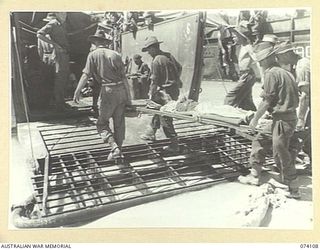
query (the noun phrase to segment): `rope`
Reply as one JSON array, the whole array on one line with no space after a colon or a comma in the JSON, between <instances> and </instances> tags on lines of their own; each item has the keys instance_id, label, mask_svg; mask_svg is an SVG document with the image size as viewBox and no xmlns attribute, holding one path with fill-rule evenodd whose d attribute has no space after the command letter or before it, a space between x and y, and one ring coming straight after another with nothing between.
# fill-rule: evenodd
<instances>
[{"instance_id":1,"label":"rope","mask_svg":"<svg viewBox=\"0 0 320 250\"><path fill-rule=\"evenodd\" d=\"M22 92L22 96L24 107L25 114L27 122L29 135L30 145L32 158L35 163L35 160L33 148L33 143L31 135L31 130L29 118L27 107L27 101L26 99L22 73L21 64L18 48L17 43L16 30L14 27L12 32L13 34L14 45L17 57L18 65L19 76L21 80L20 82L21 84Z\"/></svg>"}]
</instances>

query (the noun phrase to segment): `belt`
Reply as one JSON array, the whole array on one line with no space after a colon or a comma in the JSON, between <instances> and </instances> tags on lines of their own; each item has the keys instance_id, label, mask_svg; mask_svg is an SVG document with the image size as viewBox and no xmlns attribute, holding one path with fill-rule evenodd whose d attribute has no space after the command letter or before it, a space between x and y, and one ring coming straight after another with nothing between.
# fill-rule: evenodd
<instances>
[{"instance_id":1,"label":"belt","mask_svg":"<svg viewBox=\"0 0 320 250\"><path fill-rule=\"evenodd\" d=\"M297 118L296 112L291 112L287 113L272 113L273 120L278 121L276 120L280 120L289 121L296 120Z\"/></svg>"},{"instance_id":2,"label":"belt","mask_svg":"<svg viewBox=\"0 0 320 250\"><path fill-rule=\"evenodd\" d=\"M240 74L253 73L254 75L254 73L253 69L249 68L251 69L244 70L240 70L239 72Z\"/></svg>"},{"instance_id":3,"label":"belt","mask_svg":"<svg viewBox=\"0 0 320 250\"><path fill-rule=\"evenodd\" d=\"M103 83L102 86L110 87L115 86L119 86L124 84L122 83L124 82L120 81L118 82L112 83L114 82L110 83Z\"/></svg>"},{"instance_id":4,"label":"belt","mask_svg":"<svg viewBox=\"0 0 320 250\"><path fill-rule=\"evenodd\" d=\"M169 81L165 81L167 82L163 84L160 86L160 89L163 89L171 87L175 85L176 85L177 82L174 80L167 80Z\"/></svg>"}]
</instances>

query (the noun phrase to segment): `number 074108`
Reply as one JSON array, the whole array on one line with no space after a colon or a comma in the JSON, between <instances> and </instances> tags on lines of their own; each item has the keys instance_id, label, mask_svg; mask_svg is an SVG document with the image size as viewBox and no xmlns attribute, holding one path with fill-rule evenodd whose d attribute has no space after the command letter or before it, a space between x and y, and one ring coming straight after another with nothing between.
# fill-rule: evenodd
<instances>
[{"instance_id":1,"label":"number 074108","mask_svg":"<svg viewBox=\"0 0 320 250\"><path fill-rule=\"evenodd\" d=\"M319 247L319 245L317 244L310 244L302 243L304 244L300 244L300 248L305 249L318 249Z\"/></svg>"}]
</instances>

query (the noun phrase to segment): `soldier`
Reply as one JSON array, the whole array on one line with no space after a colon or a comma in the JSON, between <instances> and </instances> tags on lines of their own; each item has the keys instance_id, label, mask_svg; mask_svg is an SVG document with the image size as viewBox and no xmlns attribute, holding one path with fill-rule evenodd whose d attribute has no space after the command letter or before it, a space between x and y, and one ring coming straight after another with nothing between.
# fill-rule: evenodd
<instances>
[{"instance_id":1,"label":"soldier","mask_svg":"<svg viewBox=\"0 0 320 250\"><path fill-rule=\"evenodd\" d=\"M131 98L129 93L127 79L126 80L124 65L120 55L115 51L108 49L108 45L112 42L111 36L106 37L104 31L98 30L95 35L89 36L88 40L96 45L96 49L89 53L86 64L76 90L75 91L73 100L77 103L79 102L81 90L86 84L89 77L93 76L101 86L101 91L100 110L97 125L97 129L104 142L109 143L111 151L107 159L113 159L121 157L121 149L125 135L125 108L126 104L130 103ZM114 132L112 132L109 126L109 119L113 117L113 124Z\"/></svg>"},{"instance_id":2,"label":"soldier","mask_svg":"<svg viewBox=\"0 0 320 250\"><path fill-rule=\"evenodd\" d=\"M149 92L149 99L157 100L161 96L165 96L161 94L159 95L159 91L163 91L170 96L172 100L177 100L179 95L179 87L181 87L180 74L181 76L182 67L171 54L167 52L163 52L160 48L160 43L155 36L151 36L146 39L144 47L142 48L142 52L148 52L153 59L151 66L151 82ZM163 149L166 151L178 151L179 149L177 137L173 124L173 118L164 116L162 117L155 115L152 120L151 126L146 133L140 137L145 140L155 140L155 136L157 129L159 129L161 124L163 129L166 136L171 139L171 144ZM158 104L163 105L163 102Z\"/></svg>"},{"instance_id":3,"label":"soldier","mask_svg":"<svg viewBox=\"0 0 320 250\"><path fill-rule=\"evenodd\" d=\"M89 80L89 86L91 86L92 90L92 108L90 111L90 112L96 119L99 115L98 101L101 89L101 85L93 78L92 78L90 79ZM112 40L113 38L113 28L111 22L108 20L104 20L100 22L99 21L98 26L96 32L100 30L104 32L106 37L107 37ZM90 50L91 51L92 51L96 48L94 44L92 44ZM113 43L111 43L108 45L109 49L113 49Z\"/></svg>"},{"instance_id":4,"label":"soldier","mask_svg":"<svg viewBox=\"0 0 320 250\"><path fill-rule=\"evenodd\" d=\"M237 38L238 41L236 42L240 44L240 48L238 61L239 65L240 75L239 79L237 83L226 95L224 102L225 105L229 105L235 107L241 108L245 110L251 110L255 111L256 109L252 96L252 88L256 81L256 76L252 67L255 64L252 45L252 37L250 29L248 27L248 21L241 21L240 26L236 29L229 27L230 30Z\"/></svg>"},{"instance_id":5,"label":"soldier","mask_svg":"<svg viewBox=\"0 0 320 250\"><path fill-rule=\"evenodd\" d=\"M148 93L150 82L149 76L150 72L150 70L147 64L142 61L142 59L141 55L137 54L136 53L133 57L133 59L134 63L138 66L137 71L134 73L133 73L132 77L137 77L138 82L139 98L146 99L144 98L148 98Z\"/></svg>"},{"instance_id":6,"label":"soldier","mask_svg":"<svg viewBox=\"0 0 320 250\"><path fill-rule=\"evenodd\" d=\"M301 94L300 99L298 113L298 123L297 125L298 129L304 129L305 125L310 126L310 124L306 124L307 120L306 119L310 106L310 84L311 80L310 65L310 60L304 56L303 58L294 52L294 48L292 44L288 42L283 42L278 45L277 48L276 56L281 67L293 73L296 78L297 83Z\"/></svg>"},{"instance_id":7,"label":"soldier","mask_svg":"<svg viewBox=\"0 0 320 250\"><path fill-rule=\"evenodd\" d=\"M312 160L311 149L311 130L310 91L311 76L310 67L310 60L304 56L303 58L294 52L294 46L288 41L278 44L277 49L276 56L279 63L281 67L291 72L296 78L296 82L298 86L300 94L298 112L297 132L291 142L291 147L296 148L297 151L301 149L297 147L299 143L298 138L300 138L304 141L303 144L303 150L309 157L310 161ZM307 165L307 170L311 170L311 165Z\"/></svg>"},{"instance_id":8,"label":"soldier","mask_svg":"<svg viewBox=\"0 0 320 250\"><path fill-rule=\"evenodd\" d=\"M238 180L243 184L259 185L259 179L265 156L267 149L271 147L271 141L266 134L271 132L272 140L272 146L275 163L282 173L282 182L289 186L289 192L287 196L291 198L300 198L300 195L294 158L293 159L289 150L289 143L295 129L297 122L296 107L297 109L299 101L298 96L298 88L291 73L281 68L276 62L274 47L267 42L262 42L257 45L256 52L256 59L264 71L264 82L262 94L261 93L262 100L254 117L251 121L249 126L253 129L257 126L259 120L267 110L272 114L272 125L269 131L268 129L263 133L259 133L252 143L252 151L250 157L251 173L246 176L240 176Z\"/></svg>"},{"instance_id":9,"label":"soldier","mask_svg":"<svg viewBox=\"0 0 320 250\"><path fill-rule=\"evenodd\" d=\"M136 73L140 75L148 76L150 72L150 70L147 64L142 61L142 59L141 55L137 54L136 53L133 57L133 59L135 63L138 67L137 71Z\"/></svg>"},{"instance_id":10,"label":"soldier","mask_svg":"<svg viewBox=\"0 0 320 250\"><path fill-rule=\"evenodd\" d=\"M67 35L66 31L65 26L66 13L48 13L46 18L43 20L49 22L37 32L37 37L43 41L49 44L53 45L53 49L55 66L54 89L54 93L55 103L57 111L64 111L68 107L65 102L64 98L65 90L69 77L69 43L67 39Z\"/></svg>"},{"instance_id":11,"label":"soldier","mask_svg":"<svg viewBox=\"0 0 320 250\"><path fill-rule=\"evenodd\" d=\"M235 68L235 63L239 63L236 57L236 43L228 26L222 25L219 26L218 39L219 57L220 65L223 71L224 76L225 76L229 79L236 81L238 80L238 76L237 72Z\"/></svg>"}]
</instances>

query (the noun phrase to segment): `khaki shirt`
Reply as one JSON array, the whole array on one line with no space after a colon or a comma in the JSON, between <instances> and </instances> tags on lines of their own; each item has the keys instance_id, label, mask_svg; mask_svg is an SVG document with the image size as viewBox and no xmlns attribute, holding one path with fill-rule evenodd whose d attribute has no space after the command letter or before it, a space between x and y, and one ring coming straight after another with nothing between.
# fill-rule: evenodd
<instances>
[{"instance_id":1,"label":"khaki shirt","mask_svg":"<svg viewBox=\"0 0 320 250\"><path fill-rule=\"evenodd\" d=\"M296 108L298 107L299 101L298 87L292 74L292 73L281 68L276 64L265 71L264 76L264 81L263 90L260 96L270 104L270 108L269 112L271 112L273 116L275 116L288 120L296 119Z\"/></svg>"},{"instance_id":2,"label":"khaki shirt","mask_svg":"<svg viewBox=\"0 0 320 250\"><path fill-rule=\"evenodd\" d=\"M116 52L105 47L100 46L93 51L89 53L85 67L82 72L86 74L90 77L93 76L100 84L117 83L120 81L122 81L125 76L125 69L120 54Z\"/></svg>"},{"instance_id":3,"label":"khaki shirt","mask_svg":"<svg viewBox=\"0 0 320 250\"><path fill-rule=\"evenodd\" d=\"M157 55L153 60L151 66L151 75L152 83L160 87L164 85L169 81L178 81L181 74L182 67L170 53L166 53L161 51L161 54Z\"/></svg>"}]
</instances>

